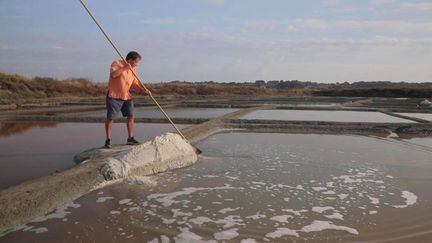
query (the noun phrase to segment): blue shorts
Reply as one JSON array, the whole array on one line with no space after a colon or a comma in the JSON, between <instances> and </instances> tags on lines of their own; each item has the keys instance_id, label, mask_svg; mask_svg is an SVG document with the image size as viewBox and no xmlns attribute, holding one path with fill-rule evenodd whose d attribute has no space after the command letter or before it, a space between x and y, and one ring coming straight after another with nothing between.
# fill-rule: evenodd
<instances>
[{"instance_id":1,"label":"blue shorts","mask_svg":"<svg viewBox=\"0 0 432 243\"><path fill-rule=\"evenodd\" d=\"M113 98L107 96L106 101L107 115L107 119L114 119L121 110L123 117L129 117L133 116L133 112L134 106L133 101L132 99L128 100L117 99Z\"/></svg>"}]
</instances>

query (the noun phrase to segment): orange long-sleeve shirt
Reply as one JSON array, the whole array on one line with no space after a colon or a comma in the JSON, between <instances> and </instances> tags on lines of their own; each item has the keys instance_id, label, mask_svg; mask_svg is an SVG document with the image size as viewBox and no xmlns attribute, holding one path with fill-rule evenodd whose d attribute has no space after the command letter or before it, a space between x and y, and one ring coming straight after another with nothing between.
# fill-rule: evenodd
<instances>
[{"instance_id":1,"label":"orange long-sleeve shirt","mask_svg":"<svg viewBox=\"0 0 432 243\"><path fill-rule=\"evenodd\" d=\"M110 76L108 86L108 96L112 98L127 100L132 99L132 96L130 92L131 87L132 89L143 90L140 86L138 81L130 69L125 70L116 76L114 74L119 68L124 68L125 64L122 60L116 60L111 65L110 72ZM136 68L133 67L134 73Z\"/></svg>"}]
</instances>

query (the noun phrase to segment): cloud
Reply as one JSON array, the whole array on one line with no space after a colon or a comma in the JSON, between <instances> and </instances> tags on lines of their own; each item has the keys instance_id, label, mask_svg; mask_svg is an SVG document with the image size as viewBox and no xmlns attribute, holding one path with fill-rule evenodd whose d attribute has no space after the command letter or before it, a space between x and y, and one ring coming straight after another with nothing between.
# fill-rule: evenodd
<instances>
[{"instance_id":1,"label":"cloud","mask_svg":"<svg viewBox=\"0 0 432 243\"><path fill-rule=\"evenodd\" d=\"M428 22L411 22L395 20L381 21L356 21L347 20L343 21L328 21L328 25L332 27L349 29L354 30L374 30L386 32L392 31L395 32L407 32L405 33L414 32L432 32L432 25Z\"/></svg>"},{"instance_id":2,"label":"cloud","mask_svg":"<svg viewBox=\"0 0 432 243\"><path fill-rule=\"evenodd\" d=\"M325 5L337 5L339 1L337 0L324 0L321 2Z\"/></svg>"},{"instance_id":3,"label":"cloud","mask_svg":"<svg viewBox=\"0 0 432 243\"><path fill-rule=\"evenodd\" d=\"M371 3L374 5L383 5L393 3L396 1L394 0L371 0Z\"/></svg>"},{"instance_id":4,"label":"cloud","mask_svg":"<svg viewBox=\"0 0 432 243\"><path fill-rule=\"evenodd\" d=\"M428 22L414 22L395 20L337 20L315 19L302 19L286 20L264 19L256 19L256 20L245 21L245 28L254 30L255 31L274 31L301 30L305 31L310 30L317 30L330 32L333 31L345 30L354 31L375 31L383 33L389 33L393 32L398 33L428 33L432 32L432 25Z\"/></svg>"},{"instance_id":5,"label":"cloud","mask_svg":"<svg viewBox=\"0 0 432 243\"><path fill-rule=\"evenodd\" d=\"M205 0L205 1L218 6L223 6L225 4L225 0Z\"/></svg>"},{"instance_id":6,"label":"cloud","mask_svg":"<svg viewBox=\"0 0 432 243\"><path fill-rule=\"evenodd\" d=\"M197 19L189 18L147 18L137 21L140 23L150 25L167 25L186 24L196 24L201 22Z\"/></svg>"},{"instance_id":7,"label":"cloud","mask_svg":"<svg viewBox=\"0 0 432 243\"><path fill-rule=\"evenodd\" d=\"M432 38L415 39L411 38L402 38L398 35L388 36L381 35L368 38L314 38L252 39L244 36L240 33L233 34L210 28L204 28L188 32L167 32L147 34L136 38L127 38L122 41L122 50L137 49L143 56L142 65L139 69L139 75L147 80L156 81L184 80L195 81L209 80L220 81L252 81L258 79L294 79L320 81L388 80L429 81L432 74L429 63L432 63ZM51 76L63 78L72 77L91 77L96 81L106 81L110 62L117 58L110 48L105 46L100 47L76 41L75 46L70 46L69 39L55 44L69 48L55 51L49 48L35 50L30 46L16 50L0 49L0 56L4 57L0 62L2 68L11 72L42 76ZM66 66L68 70L52 70L51 66ZM84 64L79 60L88 60Z\"/></svg>"},{"instance_id":8,"label":"cloud","mask_svg":"<svg viewBox=\"0 0 432 243\"><path fill-rule=\"evenodd\" d=\"M319 81L348 81L381 79L386 80L426 80L431 73L428 63L432 62L432 37L419 39L411 38L402 38L397 35L390 36L380 35L367 38L308 38L253 39L244 36L240 33L235 34L211 29L201 29L192 32L162 33L145 37L134 44L129 45L143 47L143 59L146 77L151 80L186 80L195 81L204 80L227 81L252 81L256 79L295 79ZM412 66L417 68L417 73L413 71Z\"/></svg>"},{"instance_id":9,"label":"cloud","mask_svg":"<svg viewBox=\"0 0 432 243\"><path fill-rule=\"evenodd\" d=\"M336 13L351 13L355 11L355 9L353 8L343 8L341 9L337 9L333 11Z\"/></svg>"},{"instance_id":10,"label":"cloud","mask_svg":"<svg viewBox=\"0 0 432 243\"><path fill-rule=\"evenodd\" d=\"M399 5L403 8L409 8L418 10L427 11L432 10L432 2L419 2L417 3L406 3Z\"/></svg>"},{"instance_id":11,"label":"cloud","mask_svg":"<svg viewBox=\"0 0 432 243\"><path fill-rule=\"evenodd\" d=\"M132 11L128 11L126 12L114 12L113 14L118 17L135 17L144 15L141 13L143 12Z\"/></svg>"},{"instance_id":12,"label":"cloud","mask_svg":"<svg viewBox=\"0 0 432 243\"><path fill-rule=\"evenodd\" d=\"M138 21L143 24L154 25L163 25L172 24L176 24L179 22L175 19L169 18L164 18L160 19L157 18L153 19L145 19Z\"/></svg>"}]
</instances>

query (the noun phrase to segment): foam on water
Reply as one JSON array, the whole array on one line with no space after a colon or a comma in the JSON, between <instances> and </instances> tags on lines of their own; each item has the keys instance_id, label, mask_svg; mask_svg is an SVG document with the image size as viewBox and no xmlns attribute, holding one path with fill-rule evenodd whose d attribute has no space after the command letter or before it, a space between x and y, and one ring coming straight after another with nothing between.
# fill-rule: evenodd
<instances>
[{"instance_id":1,"label":"foam on water","mask_svg":"<svg viewBox=\"0 0 432 243\"><path fill-rule=\"evenodd\" d=\"M181 196L189 195L196 192L205 191L219 190L236 189L242 189L244 188L239 188L231 187L230 185L226 184L226 185L221 187L207 188L196 188L192 187L188 188L184 188L180 191L169 193L158 193L152 194L146 197L150 200L155 199L160 202L166 207L170 206L175 203L179 202L175 200L174 199Z\"/></svg>"},{"instance_id":2,"label":"foam on water","mask_svg":"<svg viewBox=\"0 0 432 243\"><path fill-rule=\"evenodd\" d=\"M293 236L298 237L299 235L296 230L294 230L286 228L277 228L276 231L266 234L265 236L269 238L279 238L283 236Z\"/></svg>"},{"instance_id":3,"label":"foam on water","mask_svg":"<svg viewBox=\"0 0 432 243\"><path fill-rule=\"evenodd\" d=\"M289 215L276 215L278 216L274 216L270 218L270 220L279 221L277 222L284 223L288 223L288 219L292 218L290 219L294 218L293 216Z\"/></svg>"},{"instance_id":4,"label":"foam on water","mask_svg":"<svg viewBox=\"0 0 432 243\"><path fill-rule=\"evenodd\" d=\"M259 243L254 239L249 238L247 239L243 239L239 242L242 243Z\"/></svg>"},{"instance_id":5,"label":"foam on water","mask_svg":"<svg viewBox=\"0 0 432 243\"><path fill-rule=\"evenodd\" d=\"M98 203L102 203L108 200L111 200L115 198L113 197L107 196L109 197L100 197L95 201Z\"/></svg>"},{"instance_id":6,"label":"foam on water","mask_svg":"<svg viewBox=\"0 0 432 243\"><path fill-rule=\"evenodd\" d=\"M405 200L405 205L395 205L392 207L399 208L405 208L416 203L418 198L414 193L407 191L402 191L402 196Z\"/></svg>"},{"instance_id":7,"label":"foam on water","mask_svg":"<svg viewBox=\"0 0 432 243\"><path fill-rule=\"evenodd\" d=\"M48 229L45 227L41 227L39 228L32 229L29 231L35 232L37 234L41 233L48 232Z\"/></svg>"},{"instance_id":8,"label":"foam on water","mask_svg":"<svg viewBox=\"0 0 432 243\"><path fill-rule=\"evenodd\" d=\"M233 228L225 231L219 232L214 233L214 238L217 240L230 240L237 237L240 234L236 231L238 231L238 228Z\"/></svg>"},{"instance_id":9,"label":"foam on water","mask_svg":"<svg viewBox=\"0 0 432 243\"><path fill-rule=\"evenodd\" d=\"M180 228L181 233L174 237L174 241L177 243L184 243L197 242L210 243L214 243L217 241L211 240L208 241L202 240L202 237L190 231L189 228Z\"/></svg>"},{"instance_id":10,"label":"foam on water","mask_svg":"<svg viewBox=\"0 0 432 243\"><path fill-rule=\"evenodd\" d=\"M298 154L286 152L283 143L271 143L275 146L245 147L229 144L226 154L234 154L230 149L237 151L237 156L225 156L223 163L210 162L207 168L204 162L199 166L182 171L177 174L182 178L181 183L177 183L175 178L176 172L171 172L160 176L167 179L167 183L156 183L160 190L153 190L149 192L142 192L142 197L116 198L119 207L110 209L110 218L131 217L147 228L154 225L156 233L161 228L167 229L172 235L163 239L178 242L217 242L214 240L242 242L269 242L304 236L308 237L310 233L329 231L333 234L358 235L362 230L371 226L365 219L366 228L362 223L363 217L373 218L384 209L402 209L416 204L418 199L414 193L403 189L396 183L397 177L392 175L391 171L382 166L361 161L362 154L341 153L337 150L331 151L323 149L323 153L332 153L334 161L340 158L339 164L322 160L321 156L311 157L310 153ZM251 235L249 229L263 229L256 235ZM98 197L97 202L113 199L109 197ZM161 237L147 239L161 243ZM279 144L284 148L274 149ZM355 158L347 160L347 155ZM298 161L291 160L299 157Z\"/></svg>"},{"instance_id":11,"label":"foam on water","mask_svg":"<svg viewBox=\"0 0 432 243\"><path fill-rule=\"evenodd\" d=\"M349 227L343 226L338 226L329 221L325 221L315 220L309 225L304 226L301 230L303 232L313 232L327 230L339 230L346 231L349 233L357 235L360 233L355 229Z\"/></svg>"}]
</instances>

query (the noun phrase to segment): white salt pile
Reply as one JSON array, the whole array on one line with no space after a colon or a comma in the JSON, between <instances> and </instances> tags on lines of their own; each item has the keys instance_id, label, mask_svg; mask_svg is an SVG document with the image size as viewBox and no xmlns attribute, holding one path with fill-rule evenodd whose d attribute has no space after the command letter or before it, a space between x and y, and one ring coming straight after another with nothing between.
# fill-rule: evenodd
<instances>
[{"instance_id":1,"label":"white salt pile","mask_svg":"<svg viewBox=\"0 0 432 243\"><path fill-rule=\"evenodd\" d=\"M177 134L167 133L157 137L153 140L133 147L114 156L107 159L107 161L101 170L102 173L107 180L123 179L133 175L147 175L171 169L183 167L193 164L197 161L197 155L194 148L190 144Z\"/></svg>"}]
</instances>

